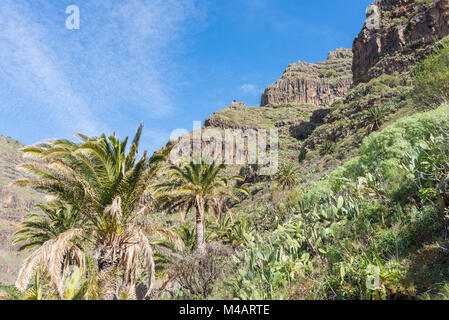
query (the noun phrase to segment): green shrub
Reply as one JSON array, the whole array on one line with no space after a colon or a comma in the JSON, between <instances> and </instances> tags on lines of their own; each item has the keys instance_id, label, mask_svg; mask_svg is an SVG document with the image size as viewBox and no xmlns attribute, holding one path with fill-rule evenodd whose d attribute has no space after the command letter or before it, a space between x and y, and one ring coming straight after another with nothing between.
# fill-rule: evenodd
<instances>
[{"instance_id":1,"label":"green shrub","mask_svg":"<svg viewBox=\"0 0 449 320\"><path fill-rule=\"evenodd\" d=\"M333 153L335 149L335 143L331 141L326 141L320 146L319 151L321 156L323 156L328 155Z\"/></svg>"},{"instance_id":2,"label":"green shrub","mask_svg":"<svg viewBox=\"0 0 449 320\"><path fill-rule=\"evenodd\" d=\"M439 137L432 137L428 140L419 145L419 152L417 157L412 157L409 163L410 167L414 170L417 183L420 189L419 192L420 198L423 204L429 201L438 201L438 206L441 214L444 214L447 207L449 207L449 145L448 147L449 132Z\"/></svg>"},{"instance_id":3,"label":"green shrub","mask_svg":"<svg viewBox=\"0 0 449 320\"><path fill-rule=\"evenodd\" d=\"M369 172L380 179L384 190L388 191L390 196L399 195L401 193L407 193L411 187L416 187L414 184L414 172L410 172L410 169L404 167L403 163L407 159L406 155L411 156L417 156L422 142L429 140L431 135L441 135L445 130L449 130L449 110L447 106L442 106L436 110L407 117L402 119L379 132L376 132L365 138L360 148L359 156L347 162L331 174L328 181L332 187L337 188L347 179L351 179L355 180Z\"/></svg>"},{"instance_id":4,"label":"green shrub","mask_svg":"<svg viewBox=\"0 0 449 320\"><path fill-rule=\"evenodd\" d=\"M414 87L412 91L412 95L416 105L431 108L437 106L442 103L449 101L449 40L442 41L440 46L436 49L434 53L418 64L414 71L416 77L414 81Z\"/></svg>"},{"instance_id":5,"label":"green shrub","mask_svg":"<svg viewBox=\"0 0 449 320\"><path fill-rule=\"evenodd\" d=\"M232 252L231 248L220 243L207 243L205 254L194 253L187 256L178 262L174 264L172 272L172 277L178 281L180 285L185 291L190 293L191 297L206 298L212 293L214 282L225 277L228 269L229 261Z\"/></svg>"},{"instance_id":6,"label":"green shrub","mask_svg":"<svg viewBox=\"0 0 449 320\"><path fill-rule=\"evenodd\" d=\"M328 70L325 74L325 75L327 78L331 78L335 76L337 73L338 72L334 69L332 69Z\"/></svg>"},{"instance_id":7,"label":"green shrub","mask_svg":"<svg viewBox=\"0 0 449 320\"><path fill-rule=\"evenodd\" d=\"M233 256L233 263L234 277L224 282L231 290L234 298L245 300L271 300L280 299L288 294L288 290L296 281L304 276L306 272L312 270L313 261L308 253L300 250L301 243L291 232L295 234L296 229L292 230L280 229L273 238L263 239L258 235L248 235L248 248Z\"/></svg>"}]
</instances>

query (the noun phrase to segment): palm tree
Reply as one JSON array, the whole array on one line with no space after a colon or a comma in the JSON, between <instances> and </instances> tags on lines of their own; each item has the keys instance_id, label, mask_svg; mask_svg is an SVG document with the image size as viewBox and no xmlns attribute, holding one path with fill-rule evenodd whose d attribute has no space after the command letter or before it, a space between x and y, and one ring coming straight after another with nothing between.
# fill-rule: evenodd
<instances>
[{"instance_id":1,"label":"palm tree","mask_svg":"<svg viewBox=\"0 0 449 320\"><path fill-rule=\"evenodd\" d=\"M375 106L366 111L366 123L367 121L369 131L372 132L380 129L380 128L384 122L386 117L387 117L389 110L386 106Z\"/></svg>"},{"instance_id":2,"label":"palm tree","mask_svg":"<svg viewBox=\"0 0 449 320\"><path fill-rule=\"evenodd\" d=\"M224 210L230 212L225 202L230 199L239 200L239 193L249 194L245 188L230 184L231 181L236 180L243 181L242 177L235 176L229 179L225 178L221 172L226 168L223 164L217 165L215 161L209 163L202 159L200 161L191 161L182 167L172 166L168 168L169 175L168 182L156 185L156 190L155 194L157 203L161 204L164 209L173 210L179 210L186 213L196 210L196 225L195 227L196 249L198 253L204 254L206 250L205 233L205 216L207 212L211 211L216 214L220 221Z\"/></svg>"},{"instance_id":3,"label":"palm tree","mask_svg":"<svg viewBox=\"0 0 449 320\"><path fill-rule=\"evenodd\" d=\"M89 239L96 247L98 270L103 277L117 273L119 267L123 267L122 288L129 288L135 285L137 269L140 261L144 263L148 271L149 281L148 290L150 294L154 281L154 265L152 248L142 228L138 228L133 222L146 208L142 203L145 193L166 157L168 150L163 154L155 155L148 159L146 151L138 160L138 146L143 128L141 124L126 155L128 137L122 142L114 135L91 138L78 133L81 142L77 143L66 140L59 140L23 149L25 153L33 155L43 160L45 164L35 163L22 166L38 178L16 181L18 185L32 187L56 197L57 201L65 203L86 222L80 226L75 225L42 244L25 262L20 272L17 282L18 288L23 289L30 280L32 270L38 265L47 266L53 281L58 287L58 291L62 294L62 280L65 275L61 266L63 260L75 238ZM113 283L107 298L114 298L118 291L118 283ZM32 232L29 241L33 243ZM82 252L78 253L82 259Z\"/></svg>"},{"instance_id":4,"label":"palm tree","mask_svg":"<svg viewBox=\"0 0 449 320\"><path fill-rule=\"evenodd\" d=\"M335 143L329 140L327 140L320 146L319 151L320 155L323 156L328 155L333 153L335 149Z\"/></svg>"},{"instance_id":5,"label":"palm tree","mask_svg":"<svg viewBox=\"0 0 449 320\"><path fill-rule=\"evenodd\" d=\"M299 184L299 176L298 169L292 164L287 164L280 168L278 172L275 176L275 181L284 189L289 189Z\"/></svg>"}]
</instances>

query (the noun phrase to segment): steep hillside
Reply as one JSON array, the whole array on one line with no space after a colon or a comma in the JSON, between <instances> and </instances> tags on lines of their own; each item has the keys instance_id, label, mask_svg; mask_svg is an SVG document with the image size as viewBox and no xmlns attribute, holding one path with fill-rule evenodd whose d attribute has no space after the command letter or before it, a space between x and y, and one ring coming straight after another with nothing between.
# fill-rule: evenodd
<instances>
[{"instance_id":1,"label":"steep hillside","mask_svg":"<svg viewBox=\"0 0 449 320\"><path fill-rule=\"evenodd\" d=\"M316 128L324 124L324 120L332 110L332 106L335 101L341 101L346 95L352 84L350 68L352 55L349 49L338 49L329 53L327 61L314 64L310 63L296 63L289 66L280 79L265 90L262 96L262 107L247 107L245 103L233 103L224 109L215 113L205 120L205 128L230 129L277 129L279 134L279 161L281 165L287 163L299 164L304 141ZM319 162L318 166L333 168L336 164ZM325 174L326 168L320 168L318 175Z\"/></svg>"},{"instance_id":2,"label":"steep hillside","mask_svg":"<svg viewBox=\"0 0 449 320\"><path fill-rule=\"evenodd\" d=\"M19 165L26 162L20 150L24 145L17 141L0 135L0 283L12 283L15 279L17 271L25 256L23 253L17 252L17 247L12 246L12 233L18 229L17 224L21 222L23 217L34 209L35 205L44 201L44 195L28 189L19 188L11 185L14 180L27 177L18 169Z\"/></svg>"},{"instance_id":3,"label":"steep hillside","mask_svg":"<svg viewBox=\"0 0 449 320\"><path fill-rule=\"evenodd\" d=\"M385 0L374 2L367 11L367 19L362 30L354 41L353 49L339 49L329 53L327 61L315 63L300 62L291 64L284 72L281 78L266 89L262 95L260 108L252 107L247 108L244 104L232 105L208 118L205 123L205 127L228 128L279 128L281 162L300 162L306 181L316 180L324 175L328 170L336 167L343 160L354 155L363 138L370 133L408 114L415 112L411 106L408 93L411 84L407 81L409 70L432 49L437 41L449 34L448 23L448 2L444 0L434 1L420 1L410 0L392 1ZM380 113L382 119L371 124L374 113ZM323 144L327 146L332 153L320 148Z\"/></svg>"},{"instance_id":4,"label":"steep hillside","mask_svg":"<svg viewBox=\"0 0 449 320\"><path fill-rule=\"evenodd\" d=\"M290 164L298 168L302 178L303 187L320 180L347 160L357 155L360 146L364 138L404 117L417 112L411 100L410 93L411 86L409 69L431 52L436 43L448 34L447 1L425 1L405 0L397 1L381 0L373 3L368 10L365 25L354 41L353 49L339 49L329 53L327 61L315 63L294 62L286 69L280 79L268 87L262 94L260 107L248 107L243 103L234 103L206 119L204 128L233 129L279 129L279 162L281 167ZM234 209L248 216L257 217L267 215L273 207L272 177L258 177L258 167L246 165L242 167L233 167L232 173L239 173L249 182L253 197L237 205Z\"/></svg>"},{"instance_id":5,"label":"steep hillside","mask_svg":"<svg viewBox=\"0 0 449 320\"><path fill-rule=\"evenodd\" d=\"M351 68L352 55L350 49L339 49L328 53L328 61L315 63L296 63L289 66L280 79L265 90L262 96L262 107L249 107L244 103L234 102L224 109L215 113L205 120L204 129L217 129L221 131L223 142L225 137L224 129L266 129L277 129L279 138L279 165L282 167L288 164L295 166L303 175L303 181L315 181L338 166L351 152L351 150L343 151L341 155L335 156L327 155L312 157L308 156L306 164L300 164L301 152L304 148L304 140L312 134L316 128L324 125L324 121L333 109L333 103L344 98L351 86L352 81ZM244 164L243 166L235 165L228 168L229 174L238 174L244 177L246 183L250 183L250 190L253 196L233 208L243 216L263 216L266 212L260 214L259 210L266 211L271 197L269 185L273 177L260 175L260 166ZM211 143L202 143L203 150ZM184 138L180 137L177 143Z\"/></svg>"}]
</instances>

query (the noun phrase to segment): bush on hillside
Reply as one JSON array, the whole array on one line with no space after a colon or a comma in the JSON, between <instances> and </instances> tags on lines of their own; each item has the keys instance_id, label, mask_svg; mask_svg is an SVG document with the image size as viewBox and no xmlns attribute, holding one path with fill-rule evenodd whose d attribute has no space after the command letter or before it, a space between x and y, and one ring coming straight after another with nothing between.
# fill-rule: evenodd
<instances>
[{"instance_id":1,"label":"bush on hillside","mask_svg":"<svg viewBox=\"0 0 449 320\"><path fill-rule=\"evenodd\" d=\"M232 254L232 248L217 242L207 244L206 249L206 254L202 254L194 253L186 257L174 265L172 272L175 278L182 288L188 291L192 297L199 298L203 298L207 297L212 293L213 285L217 279L222 279L225 275L228 269L229 258Z\"/></svg>"},{"instance_id":2,"label":"bush on hillside","mask_svg":"<svg viewBox=\"0 0 449 320\"><path fill-rule=\"evenodd\" d=\"M414 71L416 78L414 81L414 87L412 93L415 104L427 108L432 108L444 102L449 102L449 40L447 39L442 42L438 49L430 56L417 65Z\"/></svg>"},{"instance_id":3,"label":"bush on hillside","mask_svg":"<svg viewBox=\"0 0 449 320\"><path fill-rule=\"evenodd\" d=\"M398 121L380 132L373 133L364 140L360 148L359 156L347 162L333 173L328 181L334 188L338 188L342 180L351 179L355 180L359 177L370 173L375 176L380 177L384 185L384 189L391 196L400 196L399 192L405 192L415 185L411 182L415 177L403 166L406 155L416 157L421 150L420 146L423 141L428 141L432 135L437 136L441 135L445 131L449 131L449 110L447 106L443 106L436 110L411 116Z\"/></svg>"}]
</instances>

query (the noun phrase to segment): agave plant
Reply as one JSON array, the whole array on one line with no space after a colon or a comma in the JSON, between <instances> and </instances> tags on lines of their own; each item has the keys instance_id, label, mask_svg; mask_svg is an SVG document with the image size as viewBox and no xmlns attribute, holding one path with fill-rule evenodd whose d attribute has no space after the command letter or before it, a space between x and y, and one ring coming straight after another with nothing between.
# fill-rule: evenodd
<instances>
[{"instance_id":1,"label":"agave plant","mask_svg":"<svg viewBox=\"0 0 449 320\"><path fill-rule=\"evenodd\" d=\"M112 274L118 274L119 268L123 269L121 282L114 281L110 283L106 298L116 298L119 290L128 290L136 285L137 271L140 263L145 265L148 275L148 295L154 286L154 264L152 247L142 228L136 227L135 219L144 212L146 207L141 203L146 191L161 166L166 154L154 155L148 159L146 151L138 160L138 146L143 126L138 128L128 153L125 152L128 140L120 141L115 134L109 137L90 138L81 134L76 135L82 140L78 143L65 140L56 140L42 145L24 148L23 152L36 156L43 160L43 164L24 164L23 168L35 175L36 179L21 180L16 182L19 186L29 186L54 196L59 202L66 203L80 218L84 223L80 225L67 223L52 223L55 228L55 236L43 242L47 237L31 230L32 222L28 222L28 229L23 230L21 241L29 240L29 245L42 245L26 259L18 277L16 284L19 289L24 290L31 277L33 270L38 266L47 267L51 278L60 296L63 296L63 280L67 275L64 266L65 257L73 251L79 266L83 267L85 256L85 250L74 250L77 239L87 240L94 245L100 277L108 277Z\"/></svg>"},{"instance_id":2,"label":"agave plant","mask_svg":"<svg viewBox=\"0 0 449 320\"><path fill-rule=\"evenodd\" d=\"M235 248L237 248L246 242L246 236L256 229L251 225L247 219L240 218L235 221L231 221L230 217L225 217L222 223L217 222L209 227L208 228L209 233L208 240L211 241L218 241L230 245Z\"/></svg>"}]
</instances>

